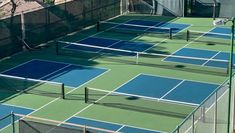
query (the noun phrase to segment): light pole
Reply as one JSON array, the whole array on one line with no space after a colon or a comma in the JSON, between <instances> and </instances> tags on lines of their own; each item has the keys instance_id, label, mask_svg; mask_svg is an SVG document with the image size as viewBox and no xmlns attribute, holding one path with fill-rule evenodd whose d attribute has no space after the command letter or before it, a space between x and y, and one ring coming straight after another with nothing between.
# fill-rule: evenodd
<instances>
[{"instance_id":1,"label":"light pole","mask_svg":"<svg viewBox=\"0 0 235 133\"><path fill-rule=\"evenodd\" d=\"M227 133L230 133L230 129L231 119L230 120L231 114L231 104L232 98L231 100L232 96L231 98L232 93L231 95L232 91L232 84L233 68L233 53L234 49L233 51L234 47L234 29L235 19L234 17L230 19L222 19L216 20L212 23L215 25L223 25L227 23L229 21L233 22L232 23L231 30L231 47L230 52L229 67L229 90L228 94L229 92L228 96L229 94L228 101L228 116L227 129Z\"/></svg>"},{"instance_id":2,"label":"light pole","mask_svg":"<svg viewBox=\"0 0 235 133\"><path fill-rule=\"evenodd\" d=\"M231 124L230 120L231 122L230 118L231 114L230 116L231 112L230 113L231 109L231 104L232 98L231 100L232 96L231 98L232 88L232 81L233 71L232 73L233 67L233 56L234 40L234 25L235 19L233 18L231 19L232 23L232 31L231 42L230 61L230 65L229 80L229 98L228 105L229 103L228 110L228 123L227 132L229 133L230 129L230 122Z\"/></svg>"}]
</instances>

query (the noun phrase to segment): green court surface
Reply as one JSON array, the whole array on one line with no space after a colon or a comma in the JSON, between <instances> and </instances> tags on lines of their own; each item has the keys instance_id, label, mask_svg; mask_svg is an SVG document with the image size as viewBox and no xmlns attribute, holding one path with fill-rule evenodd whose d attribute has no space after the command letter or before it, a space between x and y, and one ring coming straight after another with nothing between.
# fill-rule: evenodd
<instances>
[{"instance_id":1,"label":"green court surface","mask_svg":"<svg viewBox=\"0 0 235 133\"><path fill-rule=\"evenodd\" d=\"M137 109L131 109L123 107L103 106L99 104L85 103L85 87L97 88L108 91L113 91L129 82L138 75L142 74L146 74L165 77L173 79L219 85L223 83L227 78L227 68L221 68L206 66L202 66L189 63L173 62L164 61L165 58L158 55L145 55L139 54L138 57L126 55L114 55L94 53L89 53L81 51L63 49L64 45L60 45L59 55L56 54L56 43L53 41L47 44L49 46L33 51L25 51L0 61L0 69L2 73L21 64L32 60L53 61L71 64L77 67L81 65L87 67L97 70L105 70L100 73L78 85L73 86L69 85L65 85L65 99L60 99L60 88L55 92L59 95L41 95L44 92L37 92L41 94L27 93L19 93L12 91L1 91L0 98L2 103L27 108L33 110L29 115L37 117L60 121L66 121L73 117L77 117L84 118L111 123L162 132L172 132L196 107L196 106L189 108L177 107L179 103L158 103L157 105L143 101L143 103L136 104L139 106L144 106L144 104L149 104L162 111L161 113L143 110L144 107ZM194 30L207 32L214 28L212 25L212 19L204 18L179 18L152 16L144 16L136 14L130 14L114 18L109 21L119 23L127 22L131 20L135 20L156 21L189 25L176 33L173 32L172 39L155 34L136 34L107 31L96 32L96 27L94 27L59 38L57 41L76 42L91 36L95 37L118 40L143 43L150 45L144 52L158 54L173 54L183 48L188 48L213 51L229 52L230 45L230 41L226 39L214 38L208 38L200 37L195 40L186 41L187 30ZM49 90L54 94L53 89L50 85L41 85L34 87L40 90L45 90L45 94ZM183 117L179 117L173 113L168 114L167 111L175 109L181 112L187 113ZM10 132L11 126L1 129L1 132ZM115 98L111 102L126 102L123 99ZM78 74L77 77L84 77L88 75ZM158 87L165 82L154 84ZM76 71L77 68L63 72ZM76 80L71 76L71 81ZM57 79L52 81L61 82ZM102 97L106 94L101 94ZM110 101L107 98L107 103ZM43 80L45 78L38 78Z\"/></svg>"}]
</instances>

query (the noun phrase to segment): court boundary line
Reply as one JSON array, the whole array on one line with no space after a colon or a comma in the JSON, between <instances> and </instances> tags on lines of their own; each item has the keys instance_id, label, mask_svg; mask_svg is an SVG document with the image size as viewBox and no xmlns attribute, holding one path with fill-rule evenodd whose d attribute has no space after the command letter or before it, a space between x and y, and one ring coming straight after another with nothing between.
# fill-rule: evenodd
<instances>
[{"instance_id":1,"label":"court boundary line","mask_svg":"<svg viewBox=\"0 0 235 133\"><path fill-rule=\"evenodd\" d=\"M194 41L197 40L204 36L206 34L210 32L212 30L216 28L214 27L210 29L210 30L199 36L193 40L189 42L175 51L170 54L170 55L174 55L174 54L182 49L187 47L189 45L196 42ZM166 60L164 59L166 58L168 57L166 57L161 60L162 61Z\"/></svg>"},{"instance_id":2,"label":"court boundary line","mask_svg":"<svg viewBox=\"0 0 235 133\"><path fill-rule=\"evenodd\" d=\"M74 117L79 119L79 118L93 121L101 122L115 125L119 125L124 127L128 127L140 129L150 131L160 132L163 133L168 133L163 131L157 130L144 128L130 125L126 124L117 123L115 122L111 122L103 120L99 120L94 118L90 118L81 116L74 116ZM118 132L118 130L115 131Z\"/></svg>"},{"instance_id":3,"label":"court boundary line","mask_svg":"<svg viewBox=\"0 0 235 133\"><path fill-rule=\"evenodd\" d=\"M31 59L31 60L21 63L15 66L8 69L4 70L0 72L1 74L14 69L18 67L22 66L28 63L29 63L35 59Z\"/></svg>"},{"instance_id":4,"label":"court boundary line","mask_svg":"<svg viewBox=\"0 0 235 133\"><path fill-rule=\"evenodd\" d=\"M44 76L39 78L40 79L32 79L34 80L41 80L47 82L53 82L55 81L49 81L54 78L52 76L51 78L44 80L43 78L47 77L64 69L66 69L66 68L71 66L84 67L96 69L101 69L106 71L110 70L110 69L102 67L89 66L77 64L67 63L58 61L54 61L41 59L33 59L31 60L21 64L19 64L19 66L22 66L26 64L31 62L32 61L45 62L61 64L67 65L63 67ZM65 87L73 89L77 88L76 87L65 85ZM8 70L10 71L18 67L18 65L16 66L13 68ZM61 82L55 82L55 83L64 84ZM26 77L19 77L21 78L28 78ZM9 75L11 76L15 76L15 75ZM6 72L8 71L7 69ZM20 76L16 76L17 77L18 77ZM33 78L29 78L31 79Z\"/></svg>"},{"instance_id":5,"label":"court boundary line","mask_svg":"<svg viewBox=\"0 0 235 133\"><path fill-rule=\"evenodd\" d=\"M124 128L126 126L122 125L118 130L115 131L118 132Z\"/></svg>"},{"instance_id":6,"label":"court boundary line","mask_svg":"<svg viewBox=\"0 0 235 133\"><path fill-rule=\"evenodd\" d=\"M205 62L201 65L204 66L211 61L213 61L214 57L216 57L219 53L220 55L221 51L219 51L216 53L210 58Z\"/></svg>"},{"instance_id":7,"label":"court boundary line","mask_svg":"<svg viewBox=\"0 0 235 133\"><path fill-rule=\"evenodd\" d=\"M79 42L89 38L98 38L107 39L119 41L123 41L140 43L146 43L143 41L138 41L137 39L143 36L141 35L136 37L130 40L125 40L113 38L108 37L104 37L96 36L110 30L111 29L115 28L116 27L124 24L129 22L133 20L134 19L129 19L131 20L128 20L118 24L118 25L113 26L103 31L101 31L89 36L77 41L75 41L75 43L79 43ZM98 54L98 51L94 52L90 51L80 50L65 48L68 47L68 46L70 45L63 47L64 48L74 51L78 51L86 53L88 52L89 53L96 53ZM103 55L98 55L96 56L92 57L89 59L87 60L93 60ZM156 46L156 44L148 42L145 44L150 44L154 45L150 47L150 48L154 46L155 44ZM144 51L148 49L148 48L146 49L141 52L146 52ZM111 45L113 45L112 43ZM108 47L110 47L109 45Z\"/></svg>"},{"instance_id":8,"label":"court boundary line","mask_svg":"<svg viewBox=\"0 0 235 133\"><path fill-rule=\"evenodd\" d=\"M173 55L168 55L170 56L163 59L162 60L163 62L174 63L187 64L188 65L197 66L209 68L221 69L226 70L227 68L228 67L225 68L223 67L209 66L206 65L202 66L205 62L202 64L196 64L183 62L169 61L165 60L170 57L175 58L171 56L175 56ZM195 48L194 48L189 47L185 49L192 49L203 50L205 49ZM227 53L229 52L220 51L220 53ZM219 51L213 50L210 50L213 51L217 52ZM211 51L209 50L205 50L207 51ZM181 50L180 48L179 52ZM204 60L206 61L207 61L209 60ZM227 61L225 60L224 60L225 62ZM208 58L203 58L206 59ZM203 61L203 60L199 60L202 61ZM184 49L183 47L182 49ZM192 58L193 60L193 57Z\"/></svg>"},{"instance_id":9,"label":"court boundary line","mask_svg":"<svg viewBox=\"0 0 235 133\"><path fill-rule=\"evenodd\" d=\"M47 62L58 63L64 63L65 64L77 66L91 68L97 68L106 70L110 70L111 69L103 67L97 66L91 66L79 64L69 63L70 62L67 63L59 61L48 60L40 59L35 59L33 60L38 60Z\"/></svg>"},{"instance_id":10,"label":"court boundary line","mask_svg":"<svg viewBox=\"0 0 235 133\"><path fill-rule=\"evenodd\" d=\"M126 21L125 21L117 25L111 27L103 31L95 33L96 34L91 35L80 40L74 42L79 42L84 40L90 38L90 37L107 39L114 40L124 41L135 42L135 40L138 38L143 37L143 35L138 36L130 40L124 40L111 38L99 37L100 36L96 37L94 37L105 32L116 27L129 22L134 20L135 19L131 19ZM143 52L145 52L154 47L158 45L167 40L169 40L169 38L165 39L163 39L163 40L159 42L154 44L154 43L147 42L149 43L147 44L153 44L152 46L142 51ZM185 25L189 25L186 28L182 29L178 32L173 35L174 36L179 33L180 33L185 30L192 26L192 24L183 24ZM94 52L91 52L83 50L74 50L73 48L73 51L78 51L92 53L98 53L98 51ZM160 27L162 26L157 26L163 23L168 23L166 22L159 22L159 23L152 26L150 27L154 27L158 28L156 26ZM93 57L92 57L89 59L87 60L92 60L96 59L101 56L103 55L98 55ZM144 43L144 41L136 41L136 42L140 42ZM175 23L173 22L168 22L169 24L171 23ZM141 20L136 20L139 21ZM151 21L154 22L156 21ZM70 45L66 46L67 47ZM156 22L158 22L157 20ZM180 24L179 22L178 24ZM113 45L112 43L111 45ZM70 48L69 50L71 50Z\"/></svg>"},{"instance_id":11,"label":"court boundary line","mask_svg":"<svg viewBox=\"0 0 235 133\"><path fill-rule=\"evenodd\" d=\"M207 113L215 104L215 102L219 103L218 102L228 91L228 89L225 91L224 92L217 100L218 101L213 102L213 104L204 112ZM192 124L196 123L198 123L199 119L200 121L201 115L200 118L199 118ZM192 127L192 125L185 131L188 132ZM214 94L216 94L215 92ZM218 113L218 112L217 111L217 113ZM214 117L214 116L213 115L213 117ZM214 124L213 125L214 127ZM194 124L194 126L195 126L195 125Z\"/></svg>"},{"instance_id":12,"label":"court boundary line","mask_svg":"<svg viewBox=\"0 0 235 133\"><path fill-rule=\"evenodd\" d=\"M149 44L154 45L154 43L147 42L143 41L138 41L137 39L137 41L134 39L128 40L118 39L109 37L105 37L101 36L103 37L99 36L96 36L92 37L88 37L91 38L96 38L100 39L98 38L104 39L117 41L118 42L114 42L116 43L121 41L133 43L138 43ZM80 43L80 41L75 41L76 43ZM103 47L107 47L105 46L100 46ZM92 44L88 44L86 45L90 45ZM114 45L113 44L115 43L112 44L110 45ZM62 41L65 42L67 41ZM92 45L95 46L97 45ZM67 45L66 47L68 47Z\"/></svg>"},{"instance_id":13,"label":"court boundary line","mask_svg":"<svg viewBox=\"0 0 235 133\"><path fill-rule=\"evenodd\" d=\"M176 63L185 64L193 66L197 66L209 68L221 69L226 70L227 68L222 67L208 66L204 65L206 66L203 66L199 64L194 64L181 62L167 61L163 61L165 62L172 63ZM226 74L226 72L223 73ZM203 70L202 69L202 71L203 71Z\"/></svg>"},{"instance_id":14,"label":"court boundary line","mask_svg":"<svg viewBox=\"0 0 235 133\"><path fill-rule=\"evenodd\" d=\"M138 77L142 75L150 76L156 78L166 78L168 80L179 80L179 83L173 87L172 88L171 87L169 91L164 94L164 95L168 93L169 94L168 92L174 90L172 89L177 89L174 87L178 87L181 84L186 81L189 81L194 82L199 84L202 83L200 84L214 85L218 86L217 88L216 86L215 91L219 86L219 85L220 84L210 83L206 83L197 81L193 81L185 79L180 79L172 78L161 76L159 76L147 74L139 73L141 74L139 74L131 79L131 80L128 81L121 86L117 88L113 91L106 91L110 93L108 93L104 96L102 98L101 100L101 98L96 101L98 101L102 100L103 98L104 97L105 97L109 94L113 92L115 93L116 89L117 90L121 87L136 79ZM174 100L166 99L165 99L161 97L160 98L156 97L148 96L144 95L140 95L131 93L119 92L117 91L117 93L121 93L125 95L125 94L128 95L126 94L134 95L138 97L138 96L148 98L152 100L156 100L164 102L168 102L181 104L186 105L193 106L197 106L200 104L195 103L191 103L187 102Z\"/></svg>"},{"instance_id":15,"label":"court boundary line","mask_svg":"<svg viewBox=\"0 0 235 133\"><path fill-rule=\"evenodd\" d=\"M98 32L96 32L96 33L83 38L73 42L77 43L86 39L91 38L89 37L94 37L105 32L106 31L107 31L115 27L117 26L115 26L113 26L105 30ZM123 22L118 25L116 25L118 26L122 24L126 23L132 20L132 19L128 20L127 20ZM117 16L113 18L108 19L108 21L112 21L112 20L121 16L123 16L121 15L119 16ZM99 55L96 56L96 54L93 58L92 56L89 60L88 58L88 62L90 59L99 57ZM96 26L96 24L95 24L90 28L95 28ZM56 39L59 40L66 38L67 37L63 37L63 38ZM75 32L78 33L80 32Z\"/></svg>"},{"instance_id":16,"label":"court boundary line","mask_svg":"<svg viewBox=\"0 0 235 133\"><path fill-rule=\"evenodd\" d=\"M155 47L159 45L168 40L171 40L168 38L164 39L163 40L159 42L154 44L153 46L148 49L147 49L144 51L142 52L148 52L146 51L150 50ZM173 37L185 30L191 27L192 26L194 25L192 24L188 24L189 26L183 29L182 29L178 32L172 35L172 37Z\"/></svg>"},{"instance_id":17,"label":"court boundary line","mask_svg":"<svg viewBox=\"0 0 235 133\"><path fill-rule=\"evenodd\" d=\"M60 82L50 81L50 79L46 80L42 79L49 76L55 73L57 73L57 72L67 68L68 67L72 65L72 64L59 63L62 64L67 65L63 67L44 76L37 79L29 78L28 79L31 79L37 81L44 81L50 83L52 83L55 82L53 83L64 84ZM13 68L14 69L9 69L9 72L10 71L17 68L18 67L19 67L31 62L32 61L37 61L41 62L39 61L43 62L44 60L37 59L33 59L31 60L24 63L23 62L21 66L21 63L20 65ZM14 75L9 75L9 76L21 78L26 78L27 79L27 77L23 77ZM65 85L65 87L69 88L73 89L71 88L77 88L75 87ZM49 62L51 61L47 61L45 62ZM5 71L6 73L8 70ZM7 74L2 74L5 75Z\"/></svg>"},{"instance_id":18,"label":"court boundary line","mask_svg":"<svg viewBox=\"0 0 235 133\"><path fill-rule=\"evenodd\" d=\"M105 55L105 53L100 53L100 55L95 56L95 57L88 59L90 61L94 60L99 57ZM119 40L119 41L112 44L107 47L108 48L109 48L116 45L117 44L123 41L121 40ZM106 49L102 49L98 51L98 53L99 55L99 52L101 52ZM111 54L112 54L112 53L111 52Z\"/></svg>"},{"instance_id":19,"label":"court boundary line","mask_svg":"<svg viewBox=\"0 0 235 133\"><path fill-rule=\"evenodd\" d=\"M186 80L183 80L181 81L170 90L161 97L160 98L160 99L164 99L164 97L165 97L173 91L185 81Z\"/></svg>"},{"instance_id":20,"label":"court boundary line","mask_svg":"<svg viewBox=\"0 0 235 133\"><path fill-rule=\"evenodd\" d=\"M75 116L79 115L81 113L85 110L92 106L93 105L95 104L93 103L92 103L88 105L79 111L74 114L63 121L62 122L64 122ZM123 86L129 82L130 81L139 76L141 74L137 74L137 75L128 80L122 84L115 88L111 91L109 92L114 92L115 91L119 88ZM100 101L101 100L107 96L107 94L103 96L97 100L95 101ZM62 124L64 123L60 123Z\"/></svg>"},{"instance_id":21,"label":"court boundary line","mask_svg":"<svg viewBox=\"0 0 235 133\"><path fill-rule=\"evenodd\" d=\"M161 77L170 79L174 79L182 81L182 80L195 82L208 84L219 85L221 84L219 84L210 82L200 81L188 79L180 78L166 76L158 75L151 74L145 73L140 73L143 75L157 77Z\"/></svg>"},{"instance_id":22,"label":"court boundary line","mask_svg":"<svg viewBox=\"0 0 235 133\"><path fill-rule=\"evenodd\" d=\"M231 33L230 34L229 32L229 34L217 32L211 32L214 30L218 28L222 29L226 29L230 30L230 32L232 31L231 30L231 28L227 27L216 27L213 29L209 31L212 33L214 33L223 34L231 37ZM222 37L222 39L223 39L223 38ZM227 40L227 39L226 38L226 40Z\"/></svg>"},{"instance_id":23,"label":"court boundary line","mask_svg":"<svg viewBox=\"0 0 235 133\"><path fill-rule=\"evenodd\" d=\"M213 57L217 55L219 51L220 53L221 51L212 50L204 49L200 49L189 47L185 47L181 49L180 49L173 54L169 55L169 56L164 58L164 59L161 60L164 62L171 62L182 63L189 64L193 65L204 66L204 64L205 64L211 60L213 59ZM202 57L198 57L186 56L184 57L191 57L193 61L194 60L196 60L193 58L200 58L205 59L205 60L195 59L201 61L205 61L203 64L199 65L200 64L187 63L183 62L169 61L165 61L165 59L170 58L175 58L179 59L181 57L173 57L176 56L181 56L176 54L176 53L184 49L186 49L191 50L189 49L194 50L199 50L207 52L216 52L214 55L208 58ZM206 60L207 58L209 60ZM187 58L189 59L191 58ZM226 61L225 59L224 61Z\"/></svg>"},{"instance_id":24,"label":"court boundary line","mask_svg":"<svg viewBox=\"0 0 235 133\"><path fill-rule=\"evenodd\" d=\"M74 44L70 44L68 45L63 47L62 49L65 49L75 51L86 53L91 53L98 54L103 50L105 49L101 49L97 51L93 52L94 51L82 50L70 48L67 48L71 45L72 45ZM98 38L110 40L114 40L117 41L113 43L108 46L107 47L108 48L109 48L114 45L123 41L124 41L126 40L114 39L99 37L90 37L93 38ZM90 44L86 44L86 45L97 46L97 45ZM84 44L85 43L75 42L76 43L80 44ZM87 60L91 60L96 57L93 57ZM102 47L106 47L106 46L100 46ZM95 49L99 49L97 48L92 48ZM65 42L67 42L66 40ZM74 46L76 46L75 44Z\"/></svg>"},{"instance_id":25,"label":"court boundary line","mask_svg":"<svg viewBox=\"0 0 235 133\"><path fill-rule=\"evenodd\" d=\"M71 93L76 90L88 83L96 79L97 78L98 78L110 71L112 69L106 69L108 70L99 75L93 78L77 87L73 89L66 93L66 95ZM36 109L32 112L26 115L27 116L33 115L34 113L44 108L50 104L55 102L56 101L60 99L59 97L57 98L55 98L42 106L37 109ZM0 130L1 131L9 127L10 125L9 123L8 125L1 129ZM15 123L19 121L18 120L16 121L15 122ZM23 119L24 119L24 117L20 118Z\"/></svg>"},{"instance_id":26,"label":"court boundary line","mask_svg":"<svg viewBox=\"0 0 235 133\"><path fill-rule=\"evenodd\" d=\"M91 35L80 40L74 42L79 42L89 38L91 37L92 39L92 37L96 38L100 38L113 40L126 41L126 40L117 39L112 38L98 37L100 36L95 37L95 36L103 33L109 30L121 25L129 22L135 20L135 19L132 19L125 21L117 25L111 27L103 31L95 33L96 34ZM163 39L163 40L155 44L153 43L148 42L149 44L153 44L152 46L142 51L143 52L145 52L154 47L169 39L168 37L167 39ZM174 37L177 34L182 32L182 31L187 29L193 25L191 24L183 24L185 25L189 25L186 28L182 29L178 32L173 35ZM159 23L152 26L150 27L154 27L158 28L156 26L160 27L162 26L157 26L163 23L167 23L167 22L151 21L154 22L159 22ZM135 42L135 41L138 38L143 37L143 35L139 35L141 36L138 36L130 40L127 41L131 42ZM83 50L74 50L74 49L71 51L78 51L92 53L96 53L98 54L98 52L91 52ZM101 56L103 55L98 55L96 56L92 57L89 59L87 60L92 60L96 59ZM144 41L136 41L137 42L141 42L144 43ZM168 22L170 24L175 22ZM138 21L142 21L137 19L136 20ZM179 24L181 23L176 23ZM70 45L66 46L67 47ZM111 45L113 45L112 43Z\"/></svg>"},{"instance_id":27,"label":"court boundary line","mask_svg":"<svg viewBox=\"0 0 235 133\"><path fill-rule=\"evenodd\" d=\"M218 52L220 51L218 50L212 50L200 48L188 47L184 48L187 49L193 49L205 51L211 51ZM219 52L225 53L230 53L227 51L221 51Z\"/></svg>"},{"instance_id":28,"label":"court boundary line","mask_svg":"<svg viewBox=\"0 0 235 133\"><path fill-rule=\"evenodd\" d=\"M61 123L60 124L60 125L67 121L73 117L75 117L82 113L84 111L91 107L91 106L95 104L93 103L90 104L79 111L73 115L66 119ZM138 74L124 83L119 86L113 90L109 92L114 92L115 91L126 84L133 80L137 77L143 74L144 73L140 73ZM101 100L107 96L109 94L107 94L103 96L97 100L96 101L96 102Z\"/></svg>"},{"instance_id":29,"label":"court boundary line","mask_svg":"<svg viewBox=\"0 0 235 133\"><path fill-rule=\"evenodd\" d=\"M1 103L0 105L4 105L2 106L6 105L4 106L10 106L14 108L14 107L19 108L25 109L32 110L34 111L35 109L27 107L21 106L22 105L17 105L6 103Z\"/></svg>"},{"instance_id":30,"label":"court boundary line","mask_svg":"<svg viewBox=\"0 0 235 133\"><path fill-rule=\"evenodd\" d=\"M143 127L139 127L126 124L117 123L115 122L111 122L103 120L99 120L94 118L90 118L81 116L73 116L76 118L87 119L88 120L100 122L111 124L116 125L120 125L121 126L135 128L145 130L151 131L164 132L164 131L157 130L144 128Z\"/></svg>"},{"instance_id":31,"label":"court boundary line","mask_svg":"<svg viewBox=\"0 0 235 133\"><path fill-rule=\"evenodd\" d=\"M127 96L132 96L144 98L152 101L156 101L167 102L175 103L194 106L198 106L198 104L191 103L179 101L167 99L161 99L157 97L149 96L142 95L130 93L120 92L116 91L118 92L113 92L114 93ZM97 89L95 88L91 88L89 89L100 91L105 92L109 94L112 93L111 91ZM172 88L174 88L173 86Z\"/></svg>"},{"instance_id":32,"label":"court boundary line","mask_svg":"<svg viewBox=\"0 0 235 133\"><path fill-rule=\"evenodd\" d=\"M160 23L172 23L179 24L189 25L191 24L183 23L177 23L179 22L176 23L176 22L172 20L170 21L163 21ZM148 20L135 19L131 19L134 20L146 21L155 22L159 22L161 21ZM157 14L156 16L158 16Z\"/></svg>"},{"instance_id":33,"label":"court boundary line","mask_svg":"<svg viewBox=\"0 0 235 133\"><path fill-rule=\"evenodd\" d=\"M78 40L74 42L79 42L89 38L92 37L94 37L102 33L104 33L104 32L109 30L115 27L117 27L115 26L113 26L109 28L102 31L96 32L96 33L91 35L79 40ZM130 20L129 20L122 22L118 25L117 26L118 26L122 24L126 23L132 20L131 18ZM95 24L93 28L95 28L96 24ZM111 18L110 20L112 20Z\"/></svg>"}]
</instances>

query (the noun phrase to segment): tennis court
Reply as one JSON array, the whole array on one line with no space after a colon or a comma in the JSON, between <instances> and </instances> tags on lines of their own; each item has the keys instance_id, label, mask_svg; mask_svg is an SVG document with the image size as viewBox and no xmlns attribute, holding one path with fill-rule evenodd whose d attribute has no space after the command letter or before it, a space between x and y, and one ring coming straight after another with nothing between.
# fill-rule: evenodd
<instances>
[{"instance_id":1,"label":"tennis court","mask_svg":"<svg viewBox=\"0 0 235 133\"><path fill-rule=\"evenodd\" d=\"M187 63L197 65L212 67L216 67L220 68L227 69L229 64L228 65L230 54L227 52L215 51L199 49L187 48L183 48L181 49L172 55L183 56L191 57L195 57L198 59L185 59L174 57L168 57L163 61L169 61L176 62Z\"/></svg>"},{"instance_id":2,"label":"tennis court","mask_svg":"<svg viewBox=\"0 0 235 133\"><path fill-rule=\"evenodd\" d=\"M2 74L19 77L23 78L38 79L47 81L51 81L60 83L64 83L66 87L67 86L71 88L75 88L104 73L108 69L100 68L94 68L85 66L81 66L70 64L52 61L34 59L28 62L19 65L13 68L6 71L2 72ZM86 75L84 76L78 76L80 75Z\"/></svg>"},{"instance_id":3,"label":"tennis court","mask_svg":"<svg viewBox=\"0 0 235 133\"><path fill-rule=\"evenodd\" d=\"M228 79L229 49L229 42L231 30L227 27L213 27L210 18L171 17L133 13L128 13L120 15L108 16L121 8L103 13L97 13L89 10L87 14L80 14L76 16L79 21L61 23L72 26L68 28L62 27L57 28L48 26L48 41L40 47L36 47L11 56L0 61L0 113L0 132L7 133L16 133L37 131L54 133L71 132L90 132L159 133L189 133L206 131L211 132L215 130L219 132L225 130L227 126ZM48 15L54 14L50 19L57 24L57 19L52 19L62 15L61 8L53 8ZM43 38L43 33L39 27L34 32L27 29L25 34L31 36L40 31L40 35L34 38L37 41ZM82 28L70 33L77 24L82 24ZM89 21L91 16L94 17L94 22L87 27ZM49 38L63 32L67 33L54 38ZM114 8L114 6L110 3L104 7ZM72 11L66 14L73 19ZM79 23L81 19L88 19L86 21ZM66 5L70 7L75 3ZM118 2L114 4L120 6ZM93 2L92 6L97 5ZM102 9L94 8L100 11ZM87 4L84 9L88 8Z\"/></svg>"}]
</instances>

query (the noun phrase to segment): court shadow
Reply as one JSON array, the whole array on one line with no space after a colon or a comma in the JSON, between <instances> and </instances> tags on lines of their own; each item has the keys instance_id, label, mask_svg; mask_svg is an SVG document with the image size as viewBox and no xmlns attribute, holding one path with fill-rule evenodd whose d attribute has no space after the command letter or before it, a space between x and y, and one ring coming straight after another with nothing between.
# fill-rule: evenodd
<instances>
[{"instance_id":1,"label":"court shadow","mask_svg":"<svg viewBox=\"0 0 235 133\"><path fill-rule=\"evenodd\" d=\"M133 111L144 113L147 113L157 115L162 115L164 116L178 118L183 119L187 117L188 115L188 113L185 114L183 113L178 112L178 113L173 110L171 111L163 110L152 107L146 107L140 106L136 105L138 106L122 103L111 103L105 102L107 103L98 102L93 103L96 105L100 105L108 107L116 108L121 109Z\"/></svg>"}]
</instances>

